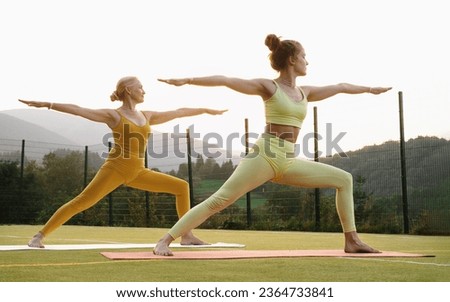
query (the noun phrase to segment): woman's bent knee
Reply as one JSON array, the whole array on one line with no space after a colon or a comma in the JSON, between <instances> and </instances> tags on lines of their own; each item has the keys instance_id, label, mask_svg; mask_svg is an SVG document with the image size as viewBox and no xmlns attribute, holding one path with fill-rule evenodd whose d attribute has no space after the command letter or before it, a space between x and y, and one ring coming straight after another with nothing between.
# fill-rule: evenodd
<instances>
[{"instance_id":1,"label":"woman's bent knee","mask_svg":"<svg viewBox=\"0 0 450 302\"><path fill-rule=\"evenodd\" d=\"M353 184L353 178L352 174L346 171L344 171L344 175L343 177L345 182L349 184Z\"/></svg>"}]
</instances>

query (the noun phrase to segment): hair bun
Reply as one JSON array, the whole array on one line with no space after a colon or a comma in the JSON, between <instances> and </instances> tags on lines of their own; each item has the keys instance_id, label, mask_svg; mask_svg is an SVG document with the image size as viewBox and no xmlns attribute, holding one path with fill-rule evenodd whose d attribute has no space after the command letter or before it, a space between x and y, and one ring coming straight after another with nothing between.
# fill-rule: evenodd
<instances>
[{"instance_id":1,"label":"hair bun","mask_svg":"<svg viewBox=\"0 0 450 302\"><path fill-rule=\"evenodd\" d=\"M281 39L280 41L279 37L274 34L268 34L265 40L265 44L272 52L276 50L281 44Z\"/></svg>"},{"instance_id":2,"label":"hair bun","mask_svg":"<svg viewBox=\"0 0 450 302\"><path fill-rule=\"evenodd\" d=\"M119 100L120 100L117 94L117 91L115 91L111 94L110 98L112 102Z\"/></svg>"}]
</instances>

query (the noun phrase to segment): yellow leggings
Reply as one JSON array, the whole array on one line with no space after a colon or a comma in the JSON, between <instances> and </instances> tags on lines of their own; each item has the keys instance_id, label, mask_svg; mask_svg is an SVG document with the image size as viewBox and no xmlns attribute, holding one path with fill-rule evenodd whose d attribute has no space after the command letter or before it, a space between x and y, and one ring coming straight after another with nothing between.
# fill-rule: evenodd
<instances>
[{"instance_id":1,"label":"yellow leggings","mask_svg":"<svg viewBox=\"0 0 450 302\"><path fill-rule=\"evenodd\" d=\"M181 179L172 176L147 169L141 166L131 165L122 159L116 159L114 160L108 160L100 169L88 186L76 197L59 208L47 222L40 232L46 236L55 230L75 215L93 206L100 200L119 186L125 184L130 187L153 192L161 192L174 194L176 197L176 208L179 217L183 216L190 208L189 190L189 186L187 182Z\"/></svg>"},{"instance_id":2,"label":"yellow leggings","mask_svg":"<svg viewBox=\"0 0 450 302\"><path fill-rule=\"evenodd\" d=\"M215 213L219 212L233 203L241 196L270 180L276 183L312 188L336 188L336 207L344 233L356 230L354 218L353 197L353 181L350 173L332 166L316 162L293 157L295 144L280 139L268 134L263 134L257 141L251 151L239 164L235 171L219 190L203 202L194 207L185 215L169 230L169 234L175 239L183 235L188 231L194 229Z\"/></svg>"}]
</instances>

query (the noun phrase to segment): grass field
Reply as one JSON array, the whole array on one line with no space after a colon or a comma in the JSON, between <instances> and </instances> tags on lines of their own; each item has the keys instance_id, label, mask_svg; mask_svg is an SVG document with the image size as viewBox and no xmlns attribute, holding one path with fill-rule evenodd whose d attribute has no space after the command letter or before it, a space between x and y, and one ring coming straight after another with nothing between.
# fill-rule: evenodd
<instances>
[{"instance_id":1,"label":"grass field","mask_svg":"<svg viewBox=\"0 0 450 302\"><path fill-rule=\"evenodd\" d=\"M382 250L396 251L436 255L431 258L378 258L374 259L350 258L308 258L228 260L185 260L169 261L163 260L141 261L111 261L100 255L101 250L56 251L46 250L0 251L0 282L56 281L63 282L73 281L92 282L96 281L111 282L240 282L246 281L271 282L391 282L450 282L450 236L424 236L369 234L360 234L361 238L371 245ZM255 231L195 230L196 235L209 242L224 242L245 244L247 249L340 249L343 245L343 235L338 233L271 232ZM126 243L154 243L165 233L164 229L69 226L63 226L50 236L45 243L50 244ZM0 226L0 245L24 245L40 226L21 226Z\"/></svg>"}]
</instances>

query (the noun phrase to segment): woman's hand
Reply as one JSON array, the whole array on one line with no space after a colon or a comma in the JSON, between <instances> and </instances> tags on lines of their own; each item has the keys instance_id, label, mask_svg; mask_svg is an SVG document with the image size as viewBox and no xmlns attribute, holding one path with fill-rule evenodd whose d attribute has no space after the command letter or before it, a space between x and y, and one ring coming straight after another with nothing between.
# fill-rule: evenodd
<instances>
[{"instance_id":1,"label":"woman's hand","mask_svg":"<svg viewBox=\"0 0 450 302\"><path fill-rule=\"evenodd\" d=\"M221 110L209 109L209 108L205 110L205 113L212 115L219 115L224 114L222 113L229 111L227 110Z\"/></svg>"},{"instance_id":2,"label":"woman's hand","mask_svg":"<svg viewBox=\"0 0 450 302\"><path fill-rule=\"evenodd\" d=\"M31 107L35 107L40 108L45 107L49 109L50 109L52 105L52 103L48 102L30 101L18 99L18 101L19 101Z\"/></svg>"},{"instance_id":3,"label":"woman's hand","mask_svg":"<svg viewBox=\"0 0 450 302\"><path fill-rule=\"evenodd\" d=\"M182 79L158 79L158 81L166 83L172 85L177 86L181 86L186 84L190 84L192 80L192 78L184 78Z\"/></svg>"},{"instance_id":4,"label":"woman's hand","mask_svg":"<svg viewBox=\"0 0 450 302\"><path fill-rule=\"evenodd\" d=\"M369 89L369 93L375 94L376 95L387 92L388 91L392 89L392 87L372 87Z\"/></svg>"}]
</instances>

